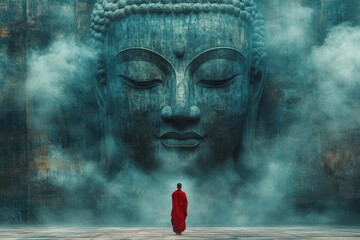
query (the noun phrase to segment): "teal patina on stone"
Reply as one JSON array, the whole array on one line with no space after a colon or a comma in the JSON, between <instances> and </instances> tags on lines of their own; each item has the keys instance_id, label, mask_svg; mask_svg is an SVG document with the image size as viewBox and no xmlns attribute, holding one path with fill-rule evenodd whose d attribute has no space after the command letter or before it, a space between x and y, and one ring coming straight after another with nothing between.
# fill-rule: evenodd
<instances>
[{"instance_id":1,"label":"teal patina on stone","mask_svg":"<svg viewBox=\"0 0 360 240\"><path fill-rule=\"evenodd\" d=\"M258 13L254 1L242 0L185 0L132 0L110 1L100 0L95 4L91 26L96 48L99 54L98 76L94 81L95 91L99 104L105 143L102 155L112 170L120 170L129 164L145 171L178 172L189 175L227 165L229 169L243 171L241 156L243 152L251 149L251 144L258 105L266 79L264 59L265 53L263 30L263 17Z\"/></svg>"},{"instance_id":2,"label":"teal patina on stone","mask_svg":"<svg viewBox=\"0 0 360 240\"><path fill-rule=\"evenodd\" d=\"M234 15L248 22L252 27L253 32L252 37L253 44L252 51L254 63L255 63L265 55L264 32L264 22L263 17L257 10L256 6L252 0L204 0L200 4L198 0L185 1L175 0L164 0L160 1L156 0L118 0L120 1L102 0L104 1L99 1L95 4L91 22L92 36L99 41L103 41L107 30L107 25L112 21L119 20L131 14L162 13L170 14L197 13L220 12Z\"/></svg>"}]
</instances>

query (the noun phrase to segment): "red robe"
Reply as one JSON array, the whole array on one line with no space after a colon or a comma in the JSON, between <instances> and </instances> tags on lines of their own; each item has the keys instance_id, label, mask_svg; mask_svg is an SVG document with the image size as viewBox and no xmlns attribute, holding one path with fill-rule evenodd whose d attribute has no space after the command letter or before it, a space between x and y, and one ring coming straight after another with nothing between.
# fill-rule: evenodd
<instances>
[{"instance_id":1,"label":"red robe","mask_svg":"<svg viewBox=\"0 0 360 240\"><path fill-rule=\"evenodd\" d=\"M185 192L183 192L180 188L172 193L172 204L171 221L173 226L173 230L175 233L179 233L183 232L186 228L186 224L185 222L187 215L188 202L187 199Z\"/></svg>"}]
</instances>

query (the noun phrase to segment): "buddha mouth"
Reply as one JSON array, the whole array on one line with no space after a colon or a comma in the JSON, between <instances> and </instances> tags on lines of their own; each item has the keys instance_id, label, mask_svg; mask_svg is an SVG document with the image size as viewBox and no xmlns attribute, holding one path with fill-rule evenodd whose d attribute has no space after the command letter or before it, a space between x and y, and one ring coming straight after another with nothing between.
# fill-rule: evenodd
<instances>
[{"instance_id":1,"label":"buddha mouth","mask_svg":"<svg viewBox=\"0 0 360 240\"><path fill-rule=\"evenodd\" d=\"M160 139L163 144L168 147L175 148L192 148L197 147L206 136L206 135L202 136L197 133L193 132L178 133L176 132L167 132L165 133L156 137Z\"/></svg>"}]
</instances>

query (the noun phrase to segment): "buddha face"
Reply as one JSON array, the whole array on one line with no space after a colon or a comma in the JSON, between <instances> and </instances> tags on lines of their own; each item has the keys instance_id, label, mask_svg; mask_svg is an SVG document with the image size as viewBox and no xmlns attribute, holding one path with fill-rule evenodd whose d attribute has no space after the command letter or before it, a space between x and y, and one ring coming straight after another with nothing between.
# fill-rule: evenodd
<instances>
[{"instance_id":1,"label":"buddha face","mask_svg":"<svg viewBox=\"0 0 360 240\"><path fill-rule=\"evenodd\" d=\"M119 21L110 23L105 41L105 59L107 75L107 84L103 86L107 112L108 138L112 140L110 158L112 163L120 165L124 159L129 159L144 170L160 170L182 172L195 172L214 167L232 158L241 148L245 124L251 103L253 89L250 82L250 67L251 43L250 28L246 22L230 15L213 13L202 14L172 15L161 14L133 15Z\"/></svg>"}]
</instances>

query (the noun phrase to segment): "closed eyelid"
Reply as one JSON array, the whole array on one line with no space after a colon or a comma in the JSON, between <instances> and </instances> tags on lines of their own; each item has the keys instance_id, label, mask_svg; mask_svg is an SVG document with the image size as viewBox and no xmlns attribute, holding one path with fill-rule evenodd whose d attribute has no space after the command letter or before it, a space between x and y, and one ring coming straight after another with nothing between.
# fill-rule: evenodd
<instances>
[{"instance_id":1,"label":"closed eyelid","mask_svg":"<svg viewBox=\"0 0 360 240\"><path fill-rule=\"evenodd\" d=\"M140 81L132 79L124 75L119 74L118 77L122 78L126 84L127 84L133 87L141 89L152 88L158 86L159 84L163 84L163 81L159 79L153 79L144 81Z\"/></svg>"},{"instance_id":2,"label":"closed eyelid","mask_svg":"<svg viewBox=\"0 0 360 240\"><path fill-rule=\"evenodd\" d=\"M206 79L202 79L198 82L205 81L227 81L239 76L243 76L239 73L235 73L237 74L234 74L228 77L224 78L220 78Z\"/></svg>"},{"instance_id":3,"label":"closed eyelid","mask_svg":"<svg viewBox=\"0 0 360 240\"><path fill-rule=\"evenodd\" d=\"M128 80L132 82L149 82L153 81L164 82L160 79L162 78L158 78L154 77L156 78L146 79L134 79L126 75L122 74L118 74L117 76L122 78L126 80Z\"/></svg>"}]
</instances>

